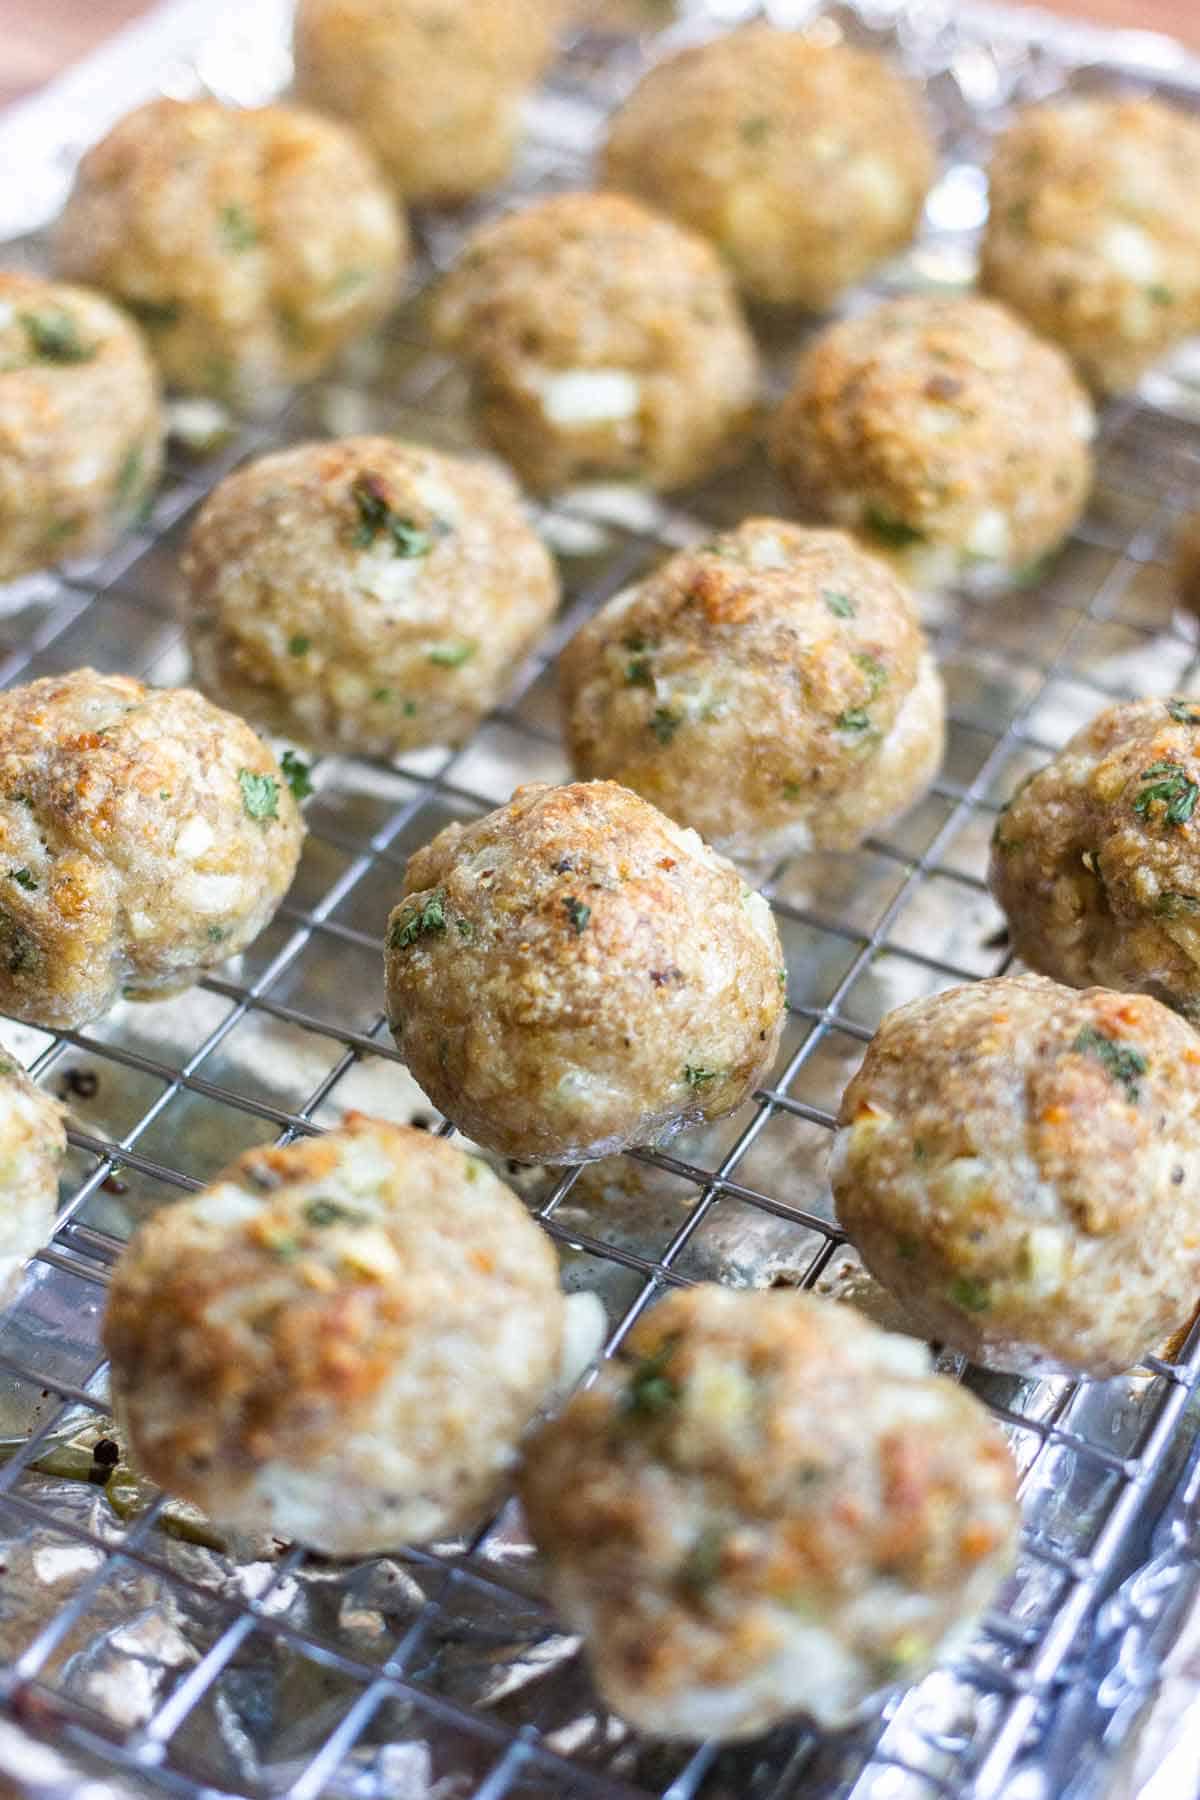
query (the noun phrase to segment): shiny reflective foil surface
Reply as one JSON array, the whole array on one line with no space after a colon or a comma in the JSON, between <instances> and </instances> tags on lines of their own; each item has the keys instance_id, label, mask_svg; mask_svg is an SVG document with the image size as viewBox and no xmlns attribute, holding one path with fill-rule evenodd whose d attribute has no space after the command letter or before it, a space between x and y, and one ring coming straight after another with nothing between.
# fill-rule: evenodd
<instances>
[{"instance_id":1,"label":"shiny reflective foil surface","mask_svg":"<svg viewBox=\"0 0 1200 1800\"><path fill-rule=\"evenodd\" d=\"M136 1222L211 1176L244 1146L334 1124L349 1107L437 1128L441 1122L395 1058L382 1016L381 932L408 854L451 820L488 811L522 781L566 777L555 706L554 653L588 612L672 549L787 502L757 450L734 472L665 503L632 488L579 489L535 515L562 564L565 611L502 707L459 752L424 751L387 766L331 757L315 766L306 856L288 902L258 944L189 994L153 1005L123 1005L82 1034L57 1037L0 1021L0 1041L69 1105L72 1131L61 1228L0 1321L0 1792L88 1800L130 1795L289 1796L291 1800L487 1800L646 1795L672 1800L1088 1799L1194 1793L1200 1656L1193 1438L1200 1348L1195 1332L1145 1369L1104 1384L1020 1381L944 1363L997 1409L1024 1475L1025 1551L995 1610L965 1652L850 1732L823 1740L797 1725L729 1750L642 1742L598 1706L576 1642L553 1617L519 1512L511 1502L470 1541L342 1565L273 1541L233 1542L128 1470L107 1414L97 1332L108 1268ZM1034 586L1004 597L952 594L924 605L951 699L949 754L933 793L898 826L851 856L814 856L774 869L767 884L788 956L790 1015L770 1088L733 1118L650 1153L574 1171L509 1171L558 1244L568 1287L597 1296L613 1344L666 1283L706 1278L741 1286L814 1285L895 1322L832 1228L825 1162L836 1101L882 1014L905 999L1009 967L1001 920L982 882L995 812L1020 778L1112 697L1200 690L1196 630L1174 612L1164 557L1177 514L1200 496L1200 359L1193 348L1104 415L1097 493L1082 528ZM529 114L513 187L464 213L419 216L420 268L389 328L272 415L233 431L176 436L165 483L143 528L99 564L73 564L0 590L0 676L15 682L89 663L169 684L187 679L173 568L190 516L215 480L242 457L318 435L378 431L468 448L462 376L427 344L426 288L482 214L585 182L604 114L663 48L749 17L740 0L680 10L645 0L601 0L582 10ZM1154 87L1200 104L1198 67L1164 40L1079 30L1032 14L914 0L823 7L780 1L777 21L884 47L926 83L945 159L920 242L872 292L967 284L987 200L979 159L1013 104L1068 88ZM7 263L44 266L39 230L61 201L75 155L120 112L156 90L260 101L287 83L286 4L221 8L180 0L0 125ZM804 335L794 323L758 320L776 392Z\"/></svg>"}]
</instances>

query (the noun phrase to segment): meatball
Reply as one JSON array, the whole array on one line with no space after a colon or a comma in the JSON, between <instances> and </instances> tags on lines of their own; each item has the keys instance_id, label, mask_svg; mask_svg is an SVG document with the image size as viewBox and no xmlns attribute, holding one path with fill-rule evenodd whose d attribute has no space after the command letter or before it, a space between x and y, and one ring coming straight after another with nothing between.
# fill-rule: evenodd
<instances>
[{"instance_id":1,"label":"meatball","mask_svg":"<svg viewBox=\"0 0 1200 1800\"><path fill-rule=\"evenodd\" d=\"M53 1234L58 1198L59 1173L67 1147L63 1107L36 1084L10 1056L0 1053L0 1297L1 1301L11 1292L27 1259L46 1243Z\"/></svg>"},{"instance_id":2,"label":"meatball","mask_svg":"<svg viewBox=\"0 0 1200 1800\"><path fill-rule=\"evenodd\" d=\"M294 48L298 92L318 108L351 121L365 136L397 191L414 200L433 202L458 200L496 186L507 177L513 160L524 94L551 56L559 9L549 0L441 0L433 8L423 0L298 0Z\"/></svg>"},{"instance_id":3,"label":"meatball","mask_svg":"<svg viewBox=\"0 0 1200 1800\"><path fill-rule=\"evenodd\" d=\"M808 530L773 519L750 519L698 549L673 556L648 579L616 596L578 632L560 662L565 725L577 774L617 779L694 828L723 853L748 862L818 847L848 848L911 804L933 779L943 752L944 693L910 598L888 569L837 532Z\"/></svg>"},{"instance_id":4,"label":"meatball","mask_svg":"<svg viewBox=\"0 0 1200 1800\"><path fill-rule=\"evenodd\" d=\"M816 43L792 31L753 26L683 50L651 69L613 119L601 166L606 185L633 193L710 239L728 259L742 287L758 300L825 309L846 289L913 238L935 170L935 153L923 112L907 84L877 55L845 46Z\"/></svg>"},{"instance_id":5,"label":"meatball","mask_svg":"<svg viewBox=\"0 0 1200 1800\"><path fill-rule=\"evenodd\" d=\"M452 824L411 858L387 935L387 986L391 1031L414 1077L442 1112L480 1145L521 1161L557 1163L596 1159L627 1146L660 1141L683 1126L734 1112L771 1068L782 1028L785 976L782 951L769 906L697 837L615 782L524 787L505 806L465 826Z\"/></svg>"},{"instance_id":6,"label":"meatball","mask_svg":"<svg viewBox=\"0 0 1200 1800\"><path fill-rule=\"evenodd\" d=\"M198 678L207 691L270 729L316 746L375 755L461 739L498 700L515 666L533 646L555 611L559 591L553 561L525 521L513 481L502 471L382 437L293 447L244 466L222 482L200 512L182 559L191 650Z\"/></svg>"},{"instance_id":7,"label":"meatball","mask_svg":"<svg viewBox=\"0 0 1200 1800\"><path fill-rule=\"evenodd\" d=\"M551 1588L568 1624L584 1635L604 1698L639 1729L667 1737L748 1737L801 1710L827 1728L846 1724L871 1694L920 1673L985 1610L1014 1557L1018 1525L1014 1468L1003 1439L977 1399L931 1371L925 1347L881 1330L845 1306L797 1292L739 1292L703 1284L669 1296L639 1321L595 1383L531 1441L520 1483L534 1541L547 1558Z\"/></svg>"},{"instance_id":8,"label":"meatball","mask_svg":"<svg viewBox=\"0 0 1200 1800\"><path fill-rule=\"evenodd\" d=\"M160 99L127 114L83 159L55 237L56 262L63 273L93 282L119 300L144 325L169 385L249 406L289 385L316 376L346 342L374 324L387 311L407 249L405 228L371 158L351 133L334 122L285 105L240 111L211 101Z\"/></svg>"},{"instance_id":9,"label":"meatball","mask_svg":"<svg viewBox=\"0 0 1200 1800\"><path fill-rule=\"evenodd\" d=\"M872 1273L893 1293L922 1332L990 1366L1018 1373L1068 1372L1107 1377L1131 1366L1191 1317L1200 1278L1200 1045L1190 1027L1153 998L1090 988L1080 992L1033 975L980 981L907 1004L886 1016L843 1097L830 1171L839 1221Z\"/></svg>"},{"instance_id":10,"label":"meatball","mask_svg":"<svg viewBox=\"0 0 1200 1800\"><path fill-rule=\"evenodd\" d=\"M1173 571L1177 596L1180 606L1200 617L1200 508L1189 513L1180 521L1175 536L1173 560Z\"/></svg>"},{"instance_id":11,"label":"meatball","mask_svg":"<svg viewBox=\"0 0 1200 1800\"><path fill-rule=\"evenodd\" d=\"M15 273L0 273L0 580L7 580L65 557L103 553L134 520L161 473L164 426L155 369L139 331L103 297L82 289Z\"/></svg>"},{"instance_id":12,"label":"meatball","mask_svg":"<svg viewBox=\"0 0 1200 1800\"><path fill-rule=\"evenodd\" d=\"M1174 343L1200 326L1200 225L1194 199L1200 183L1200 120L1160 100L1092 96L1025 108L999 139L990 165L990 213L981 255L981 283L1069 353L1090 385L1104 394L1135 387L1143 372Z\"/></svg>"},{"instance_id":13,"label":"meatball","mask_svg":"<svg viewBox=\"0 0 1200 1800\"><path fill-rule=\"evenodd\" d=\"M0 693L0 1010L40 1027L76 1028L101 1014L119 997L148 999L183 990L213 966L244 949L268 923L293 878L304 833L299 811L272 751L242 721L187 689L152 690L133 678L84 669Z\"/></svg>"},{"instance_id":14,"label":"meatball","mask_svg":"<svg viewBox=\"0 0 1200 1800\"><path fill-rule=\"evenodd\" d=\"M114 1271L103 1329L117 1415L140 1469L223 1524L301 1540L332 1555L364 1555L451 1534L478 1519L514 1460L516 1443L555 1381L565 1318L553 1246L512 1192L478 1159L427 1133L350 1114L343 1130L282 1147L247 1150L203 1193L163 1209L137 1231Z\"/></svg>"},{"instance_id":15,"label":"meatball","mask_svg":"<svg viewBox=\"0 0 1200 1800\"><path fill-rule=\"evenodd\" d=\"M640 479L652 488L672 489L700 477L735 455L754 415L758 376L756 352L728 276L715 252L702 240L622 196L580 193L546 199L478 230L439 290L432 324L443 347L462 353L471 369L475 405L482 433L533 489L551 490L590 478Z\"/></svg>"},{"instance_id":16,"label":"meatball","mask_svg":"<svg viewBox=\"0 0 1200 1800\"><path fill-rule=\"evenodd\" d=\"M993 838L990 877L992 892L1006 914L1014 951L1032 968L1078 988L1094 983L1122 990L1149 992L1200 1025L1200 817L1193 817L1200 788L1200 700L1172 699L1121 703L1105 709L1017 791L998 819Z\"/></svg>"},{"instance_id":17,"label":"meatball","mask_svg":"<svg viewBox=\"0 0 1200 1800\"><path fill-rule=\"evenodd\" d=\"M975 298L912 296L896 299L823 330L802 358L795 381L774 422L772 448L779 469L805 505L861 535L919 579L937 581L968 573L1015 573L1058 546L1083 511L1092 479L1093 409L1062 354L1039 340L1001 306Z\"/></svg>"}]
</instances>

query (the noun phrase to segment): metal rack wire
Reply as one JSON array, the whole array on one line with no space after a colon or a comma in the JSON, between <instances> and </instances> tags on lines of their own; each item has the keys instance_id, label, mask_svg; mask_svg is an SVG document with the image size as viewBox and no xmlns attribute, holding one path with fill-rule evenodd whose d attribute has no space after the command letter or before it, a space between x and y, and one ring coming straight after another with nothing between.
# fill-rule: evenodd
<instances>
[{"instance_id":1,"label":"metal rack wire","mask_svg":"<svg viewBox=\"0 0 1200 1800\"><path fill-rule=\"evenodd\" d=\"M498 1800L539 1795L680 1800L997 1796L1038 1731L1096 1601L1122 1565L1184 1440L1179 1426L1200 1376L1200 1332L1120 1383L1021 1382L961 1370L1005 1422L1023 1471L1027 1526L1021 1565L969 1651L854 1732L825 1742L796 1727L741 1749L644 1746L596 1709L577 1653L542 1602L517 1511L510 1503L468 1543L407 1552L348 1571L295 1548L194 1545L160 1496L122 1518L94 1490L56 1478L50 1451L106 1409L96 1328L108 1269L137 1217L202 1181L247 1143L319 1130L346 1105L362 1103L445 1130L399 1066L380 1008L380 933L407 854L450 818L491 809L520 780L566 774L553 721L553 658L582 617L664 552L739 514L783 505L762 462L742 472L667 506L596 493L548 506L541 522L561 553L568 599L561 619L500 710L463 750L407 756L388 768L333 759L318 765L308 847L293 896L257 946L190 995L151 1007L123 1007L85 1032L54 1035L0 1025L0 1038L72 1104L70 1191L54 1243L38 1257L0 1329L0 1371L14 1434L0 1477L0 1537L9 1541L10 1581L0 1619L0 1709L122 1792ZM624 1161L634 1200L607 1204L575 1170L527 1178L528 1201L563 1252L569 1280L605 1299L613 1348L664 1287L700 1276L836 1288L849 1259L829 1215L822 1159L839 1091L883 1011L907 997L1008 966L982 875L991 820L1013 782L1113 695L1200 689L1197 644L1173 618L1160 556L1175 513L1200 483L1200 435L1185 418L1129 402L1105 418L1098 495L1087 521L1035 591L1002 602L963 595L928 619L952 698L948 764L926 803L858 854L781 867L767 884L789 955L789 1023L773 1084L726 1125ZM0 617L0 680L6 683L89 662L170 682L187 674L169 582L173 553L195 505L232 462L272 445L330 431L380 429L465 446L461 380L424 337L422 289L466 222L427 221L420 280L384 344L204 460L176 454L147 528L101 562L23 584ZM581 148L630 69L629 41L587 37L566 57L539 103L517 193L579 181ZM960 249L968 234L950 229L925 244ZM768 345L778 370L795 351L789 339Z\"/></svg>"}]
</instances>

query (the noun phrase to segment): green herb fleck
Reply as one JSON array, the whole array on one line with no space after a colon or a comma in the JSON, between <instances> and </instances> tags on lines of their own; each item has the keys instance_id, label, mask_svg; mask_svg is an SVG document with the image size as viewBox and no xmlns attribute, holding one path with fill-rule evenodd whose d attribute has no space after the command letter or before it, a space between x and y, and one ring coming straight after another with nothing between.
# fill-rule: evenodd
<instances>
[{"instance_id":1,"label":"green herb fleck","mask_svg":"<svg viewBox=\"0 0 1200 1800\"><path fill-rule=\"evenodd\" d=\"M123 509L129 506L136 496L141 486L144 470L144 454L141 445L136 445L130 448L122 462L117 478L115 494L117 506Z\"/></svg>"},{"instance_id":2,"label":"green herb fleck","mask_svg":"<svg viewBox=\"0 0 1200 1800\"><path fill-rule=\"evenodd\" d=\"M243 208L235 204L230 204L221 208L219 215L219 230L225 248L235 253L241 253L255 246L259 240L259 233L253 221Z\"/></svg>"},{"instance_id":3,"label":"green herb fleck","mask_svg":"<svg viewBox=\"0 0 1200 1800\"><path fill-rule=\"evenodd\" d=\"M837 617L845 619L856 617L856 610L854 604L846 594L834 590L822 589L822 597L831 613Z\"/></svg>"},{"instance_id":4,"label":"green herb fleck","mask_svg":"<svg viewBox=\"0 0 1200 1800\"><path fill-rule=\"evenodd\" d=\"M651 1354L640 1359L632 1369L624 1398L624 1410L637 1416L655 1417L667 1412L678 1402L681 1392L680 1385L665 1372L677 1346L677 1338L671 1335Z\"/></svg>"},{"instance_id":5,"label":"green herb fleck","mask_svg":"<svg viewBox=\"0 0 1200 1800\"><path fill-rule=\"evenodd\" d=\"M22 867L8 871L8 878L16 883L24 890L32 892L38 890L39 884L28 867Z\"/></svg>"},{"instance_id":6,"label":"green herb fleck","mask_svg":"<svg viewBox=\"0 0 1200 1800\"><path fill-rule=\"evenodd\" d=\"M683 721L682 716L661 705L655 711L650 723L650 727L660 744L667 745L672 741Z\"/></svg>"},{"instance_id":7,"label":"green herb fleck","mask_svg":"<svg viewBox=\"0 0 1200 1800\"><path fill-rule=\"evenodd\" d=\"M278 805L279 783L274 777L253 772L244 768L237 772L245 813L252 819L264 822L278 817Z\"/></svg>"},{"instance_id":8,"label":"green herb fleck","mask_svg":"<svg viewBox=\"0 0 1200 1800\"><path fill-rule=\"evenodd\" d=\"M456 668L462 665L474 655L476 646L472 644L438 645L428 652L428 660L435 665L451 668Z\"/></svg>"},{"instance_id":9,"label":"green herb fleck","mask_svg":"<svg viewBox=\"0 0 1200 1800\"><path fill-rule=\"evenodd\" d=\"M1145 769L1139 778L1144 783L1148 783L1133 803L1134 811L1149 821L1153 808L1160 802L1164 808L1164 822L1178 826L1185 825L1193 815L1200 792L1200 786L1189 777L1183 765L1171 760L1162 760Z\"/></svg>"},{"instance_id":10,"label":"green herb fleck","mask_svg":"<svg viewBox=\"0 0 1200 1800\"><path fill-rule=\"evenodd\" d=\"M22 314L20 318L34 354L45 361L64 364L74 364L91 360L96 354L96 345L84 345L80 338L75 320L67 313L60 311L46 311L39 313Z\"/></svg>"},{"instance_id":11,"label":"green herb fleck","mask_svg":"<svg viewBox=\"0 0 1200 1800\"><path fill-rule=\"evenodd\" d=\"M207 928L207 936L210 941L217 943L223 941L227 934L226 928L215 924L210 924Z\"/></svg>"},{"instance_id":12,"label":"green herb fleck","mask_svg":"<svg viewBox=\"0 0 1200 1800\"><path fill-rule=\"evenodd\" d=\"M367 471L355 478L350 490L358 515L359 522L354 537L355 548L367 548L373 545L380 534L385 533L390 537L394 554L404 558L421 557L430 554L434 543L433 535L393 510L388 499L387 491L380 478Z\"/></svg>"},{"instance_id":13,"label":"green herb fleck","mask_svg":"<svg viewBox=\"0 0 1200 1800\"><path fill-rule=\"evenodd\" d=\"M166 328L176 324L181 316L181 307L178 301L172 299L161 301L125 296L122 303L138 322L148 329Z\"/></svg>"},{"instance_id":14,"label":"green herb fleck","mask_svg":"<svg viewBox=\"0 0 1200 1800\"><path fill-rule=\"evenodd\" d=\"M869 684L868 703L876 698L889 679L886 667L874 656L866 652L854 654L853 661L866 676Z\"/></svg>"},{"instance_id":15,"label":"green herb fleck","mask_svg":"<svg viewBox=\"0 0 1200 1800\"><path fill-rule=\"evenodd\" d=\"M470 920L460 917L455 920L456 928L460 936L467 942L474 942L476 935L474 924Z\"/></svg>"},{"instance_id":16,"label":"green herb fleck","mask_svg":"<svg viewBox=\"0 0 1200 1800\"><path fill-rule=\"evenodd\" d=\"M650 660L644 656L632 658L627 665L625 679L627 685L651 687L654 683Z\"/></svg>"},{"instance_id":17,"label":"green herb fleck","mask_svg":"<svg viewBox=\"0 0 1200 1800\"><path fill-rule=\"evenodd\" d=\"M988 1284L970 1277L957 1277L949 1285L947 1290L950 1300L967 1312L980 1313L988 1310L991 1304L990 1288Z\"/></svg>"},{"instance_id":18,"label":"green herb fleck","mask_svg":"<svg viewBox=\"0 0 1200 1800\"><path fill-rule=\"evenodd\" d=\"M1172 720L1184 724L1200 727L1200 703L1178 698L1166 702L1168 713Z\"/></svg>"},{"instance_id":19,"label":"green herb fleck","mask_svg":"<svg viewBox=\"0 0 1200 1800\"><path fill-rule=\"evenodd\" d=\"M845 711L840 714L837 721L837 727L841 730L856 733L867 731L871 726L871 721L868 713L863 707L856 707Z\"/></svg>"},{"instance_id":20,"label":"green herb fleck","mask_svg":"<svg viewBox=\"0 0 1200 1800\"><path fill-rule=\"evenodd\" d=\"M405 949L426 933L443 931L446 926L444 891L439 889L434 892L424 906L411 913L393 927L389 939L389 947L393 949Z\"/></svg>"},{"instance_id":21,"label":"green herb fleck","mask_svg":"<svg viewBox=\"0 0 1200 1800\"><path fill-rule=\"evenodd\" d=\"M284 750L281 759L281 769L295 800L299 803L315 791L310 776L310 765L291 750Z\"/></svg>"},{"instance_id":22,"label":"green herb fleck","mask_svg":"<svg viewBox=\"0 0 1200 1800\"><path fill-rule=\"evenodd\" d=\"M1200 897L1177 891L1166 891L1158 896L1154 910L1160 917L1172 918L1200 914Z\"/></svg>"},{"instance_id":23,"label":"green herb fleck","mask_svg":"<svg viewBox=\"0 0 1200 1800\"><path fill-rule=\"evenodd\" d=\"M683 1067L683 1078L688 1086L695 1088L702 1086L718 1078L720 1070L708 1069L702 1066L688 1064Z\"/></svg>"},{"instance_id":24,"label":"green herb fleck","mask_svg":"<svg viewBox=\"0 0 1200 1800\"><path fill-rule=\"evenodd\" d=\"M563 906L570 924L576 935L581 935L587 926L591 916L591 908L574 896L566 896L563 901Z\"/></svg>"},{"instance_id":25,"label":"green herb fleck","mask_svg":"<svg viewBox=\"0 0 1200 1800\"><path fill-rule=\"evenodd\" d=\"M757 146L765 142L772 129L772 123L769 117L762 115L743 118L739 125L739 135L748 144Z\"/></svg>"},{"instance_id":26,"label":"green herb fleck","mask_svg":"<svg viewBox=\"0 0 1200 1800\"><path fill-rule=\"evenodd\" d=\"M782 967L777 970L777 977L781 991L786 994L788 986L788 977L786 968Z\"/></svg>"},{"instance_id":27,"label":"green herb fleck","mask_svg":"<svg viewBox=\"0 0 1200 1800\"><path fill-rule=\"evenodd\" d=\"M1171 306L1174 302L1175 296L1172 289L1162 283L1153 283L1147 286L1146 293L1152 303L1161 306Z\"/></svg>"},{"instance_id":28,"label":"green herb fleck","mask_svg":"<svg viewBox=\"0 0 1200 1800\"><path fill-rule=\"evenodd\" d=\"M703 1528L678 1568L677 1580L680 1587L694 1594L701 1594L712 1585L720 1570L726 1534L721 1527L708 1526Z\"/></svg>"},{"instance_id":29,"label":"green herb fleck","mask_svg":"<svg viewBox=\"0 0 1200 1800\"><path fill-rule=\"evenodd\" d=\"M863 524L879 542L893 548L903 548L926 541L926 533L908 522L872 505L865 511Z\"/></svg>"},{"instance_id":30,"label":"green herb fleck","mask_svg":"<svg viewBox=\"0 0 1200 1800\"><path fill-rule=\"evenodd\" d=\"M301 634L295 634L288 641L288 651L291 656L299 657L307 655L311 648L311 640L308 636Z\"/></svg>"},{"instance_id":31,"label":"green herb fleck","mask_svg":"<svg viewBox=\"0 0 1200 1800\"><path fill-rule=\"evenodd\" d=\"M1072 1052L1093 1057L1101 1063L1111 1078L1124 1086L1129 1104L1136 1105L1141 1097L1137 1079L1147 1071L1148 1063L1146 1057L1131 1046L1116 1042L1089 1025L1081 1030L1070 1046Z\"/></svg>"},{"instance_id":32,"label":"green herb fleck","mask_svg":"<svg viewBox=\"0 0 1200 1800\"><path fill-rule=\"evenodd\" d=\"M308 1223L318 1228L324 1228L336 1223L361 1224L366 1222L366 1215L362 1212L325 1197L318 1197L306 1203L304 1210L304 1216Z\"/></svg>"}]
</instances>

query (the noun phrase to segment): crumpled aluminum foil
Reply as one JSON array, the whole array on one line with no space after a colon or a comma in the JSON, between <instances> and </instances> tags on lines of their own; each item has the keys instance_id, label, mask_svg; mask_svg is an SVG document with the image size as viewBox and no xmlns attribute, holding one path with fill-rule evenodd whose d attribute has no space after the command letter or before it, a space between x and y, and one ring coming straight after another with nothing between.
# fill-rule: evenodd
<instances>
[{"instance_id":1,"label":"crumpled aluminum foil","mask_svg":"<svg viewBox=\"0 0 1200 1800\"><path fill-rule=\"evenodd\" d=\"M188 1507L157 1503L129 1470L106 1460L112 1425L103 1412L69 1407L9 1488L1 1462L52 1416L54 1396L0 1373L0 1672L47 1629L56 1634L34 1690L0 1691L0 1799L117 1800L159 1792L283 1793L324 1753L318 1793L336 1800L464 1800L480 1791L513 1733L528 1725L612 1793L695 1794L698 1800L918 1800L966 1793L998 1711L995 1696L950 1669L936 1673L862 1727L814 1747L792 1728L718 1754L701 1770L686 1748L639 1743L597 1706L572 1639L547 1610L518 1512L507 1508L473 1558L461 1544L344 1566L268 1541L227 1541ZM1066 1663L1056 1704L1031 1721L1027 1742L979 1791L981 1800L1179 1800L1200 1792L1200 1458L1186 1456L1198 1409L1193 1403L1157 1470L1153 1493L1113 1563L1113 1593ZM1035 13L943 0L867 0L826 8L807 0L777 0L767 9L781 23L847 31L891 46L926 79L954 150L929 205L935 233L897 272L897 282L955 285L967 279L986 197L977 159L982 131L1014 102L1116 74L1200 96L1200 60L1149 34L1088 31ZM288 80L288 0L171 0L45 93L0 118L0 238L16 238L44 226L61 202L77 153L129 107L152 93L208 90L243 104L268 99ZM861 1038L833 1031L805 1067L797 1114L773 1121L736 1165L737 1184L706 1210L674 1266L681 1275L763 1287L801 1281L819 1240L796 1213L828 1218L824 1126L804 1114L828 1112L861 1054ZM585 1172L556 1207L567 1287L596 1295L615 1320L637 1295L643 1265L691 1219L699 1192L664 1160L617 1159ZM100 1289L63 1265L38 1261L0 1327L0 1356L92 1392ZM1041 1539L1082 1556L1113 1498L1098 1472L1062 1445L1037 1459L1025 1514ZM897 871L865 853L860 859L816 858L785 871L776 892L797 907L871 928ZM691 526L656 501L626 493L593 496L545 525L563 555L602 568L620 527L685 542ZM278 1100L315 1086L325 1065L303 1034L271 1038L268 1023L232 1039L219 1078ZM999 963L987 900L928 884L916 909L917 943L983 975ZM633 78L646 45L633 34L663 26L662 0L597 0L580 10L582 69L616 68L614 91ZM1070 1417L1073 1430L1131 1456L1163 1382L1136 1375L1085 1390ZM207 993L128 1012L112 1025L114 1040L173 1067L216 1018ZM71 1093L75 1127L100 1139L118 1138L156 1096L150 1079L106 1061L101 1091ZM1007 628L996 616L958 671L958 704L1001 727L1023 694L987 651ZM366 1057L337 1086L337 1105L428 1118L428 1105L397 1066ZM229 1115L196 1101L158 1153L198 1179L242 1146L226 1137ZM788 945L800 1003L820 1006L842 976L844 944L815 932ZM403 1676L446 1705L434 1715L402 1683L383 1689L346 1754L326 1746L366 1690L348 1662L379 1672L403 1642ZM371 427L371 346L353 364L359 376L314 399L311 426L343 431ZM900 1328L894 1308L845 1251L826 1262L818 1286ZM1056 1609L1056 1585L1044 1565L1027 1567L1011 1587L1008 1622L1037 1636ZM594 120L567 92L547 91L531 104L542 141L578 149ZM357 997L340 964L309 954L302 1000L308 1013L338 1019ZM970 1374L985 1397L1033 1418L1054 1418L1064 1387ZM863 1026L914 992L914 967L880 958L858 991ZM121 1240L148 1199L131 1178L124 1191L93 1195L87 1227ZM1148 390L1177 419L1200 419L1192 356L1185 352ZM169 1739L173 1790L158 1785L156 1740L138 1735L194 1681L203 1690ZM475 787L501 795L518 779L555 772L508 761L496 743L471 754ZM668 41L732 23L752 9L746 0L682 4ZM1056 742L1079 722L1080 697L1061 683L1038 700L1037 735ZM386 791L390 777L358 770L340 800L340 822L374 821L372 783ZM712 1170L733 1141L728 1125L673 1144L672 1155ZM40 1690L93 1709L98 1735L64 1737ZM1083 657L1097 680L1128 676L1131 651L1099 636ZM1137 667L1139 685L1169 688L1181 670L1154 639ZM520 1797L580 1792L527 1764L508 1791ZM49 1041L16 1027L4 1043L28 1059ZM556 1178L537 1170L509 1174L536 1199ZM128 619L130 667L145 655L143 618ZM178 679L177 650L167 641L156 677ZM40 604L40 577L0 613ZM1001 1666L1018 1660L995 1642L979 1651ZM226 1635L250 1603L257 1611L235 1643ZM1122 470L1115 469L1103 504L1119 507ZM433 257L453 241L425 221ZM312 1655L310 1639L336 1646L342 1660ZM72 1054L54 1066L57 1079L88 1059ZM976 868L983 845L963 842L965 864ZM737 511L737 476L722 503ZM1034 629L1028 609L1008 629Z\"/></svg>"}]
</instances>

